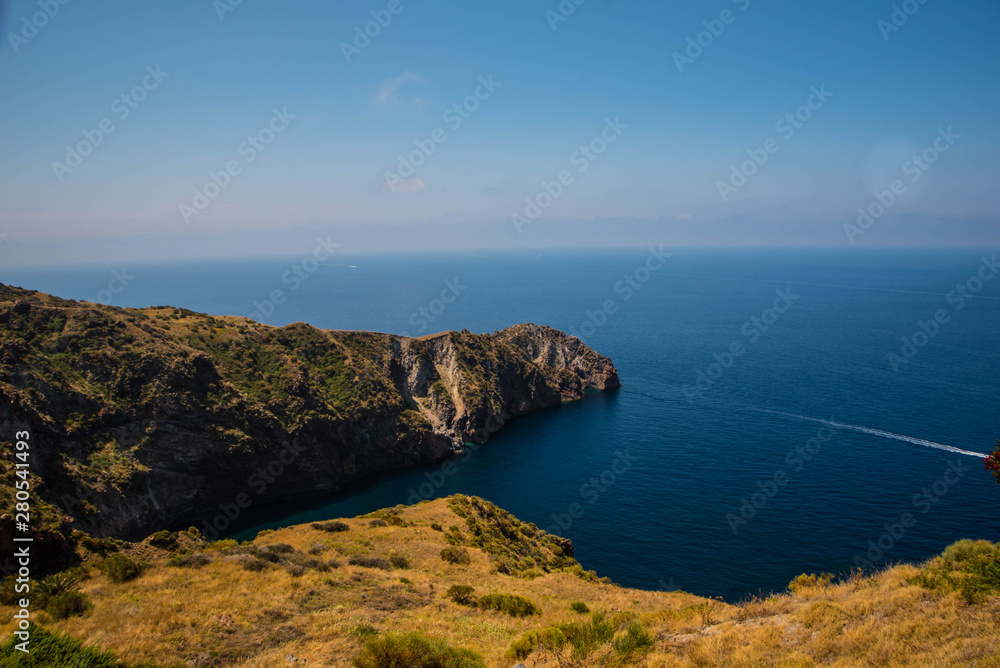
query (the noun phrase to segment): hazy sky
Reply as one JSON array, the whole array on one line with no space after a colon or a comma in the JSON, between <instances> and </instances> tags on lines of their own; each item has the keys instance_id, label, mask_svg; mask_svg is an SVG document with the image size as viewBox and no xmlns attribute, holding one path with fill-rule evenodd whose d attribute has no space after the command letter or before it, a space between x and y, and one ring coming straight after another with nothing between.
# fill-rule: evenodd
<instances>
[{"instance_id":1,"label":"hazy sky","mask_svg":"<svg viewBox=\"0 0 1000 668\"><path fill-rule=\"evenodd\" d=\"M11 264L298 252L328 232L347 250L574 245L662 243L851 245L845 227L896 183L898 194L854 244L1000 245L997 111L1000 107L1000 4L986 0L901 2L846 0L831 2L574 0L443 2L432 0L354 1L183 0L178 2L21 0L0 4L0 262ZM420 163L411 175L399 161Z\"/></svg>"}]
</instances>

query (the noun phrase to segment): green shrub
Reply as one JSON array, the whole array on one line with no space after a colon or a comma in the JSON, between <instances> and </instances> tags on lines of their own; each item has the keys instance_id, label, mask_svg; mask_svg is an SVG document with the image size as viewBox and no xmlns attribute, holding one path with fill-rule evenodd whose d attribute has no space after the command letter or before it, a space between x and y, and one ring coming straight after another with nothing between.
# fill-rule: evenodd
<instances>
[{"instance_id":1,"label":"green shrub","mask_svg":"<svg viewBox=\"0 0 1000 668\"><path fill-rule=\"evenodd\" d=\"M418 632L403 634L396 634L371 638L367 641L363 650L353 661L355 668L486 668L486 664L480 656L470 650L451 647L440 641L431 639Z\"/></svg>"},{"instance_id":2,"label":"green shrub","mask_svg":"<svg viewBox=\"0 0 1000 668\"><path fill-rule=\"evenodd\" d=\"M447 595L451 600L460 605L475 606L474 587L467 585L453 585L447 590Z\"/></svg>"},{"instance_id":3,"label":"green shrub","mask_svg":"<svg viewBox=\"0 0 1000 668\"><path fill-rule=\"evenodd\" d=\"M373 528L385 527L390 526L388 522L380 518L376 518L369 521L369 526Z\"/></svg>"},{"instance_id":4,"label":"green shrub","mask_svg":"<svg viewBox=\"0 0 1000 668\"><path fill-rule=\"evenodd\" d=\"M654 638L642 625L623 616L609 618L603 613L594 613L589 622L565 624L560 627L550 627L529 631L516 640L507 648L506 659L517 662L526 658L541 646L555 654L559 665L599 665L611 668L637 664L651 651L655 644ZM593 656L601 656L601 661L593 663ZM624 633L619 633L624 623Z\"/></svg>"},{"instance_id":5,"label":"green shrub","mask_svg":"<svg viewBox=\"0 0 1000 668\"><path fill-rule=\"evenodd\" d=\"M383 509L361 516L362 519L380 520L388 525L399 526L406 526L407 522L396 514L396 513L403 508L398 506L394 509ZM375 526L382 526L380 525L372 525Z\"/></svg>"},{"instance_id":6,"label":"green shrub","mask_svg":"<svg viewBox=\"0 0 1000 668\"><path fill-rule=\"evenodd\" d=\"M205 549L223 551L231 549L239 546L239 542L233 539L224 539L210 542L205 545Z\"/></svg>"},{"instance_id":7,"label":"green shrub","mask_svg":"<svg viewBox=\"0 0 1000 668\"><path fill-rule=\"evenodd\" d=\"M789 583L788 590L793 593L802 589L812 587L824 587L828 586L835 576L829 573L824 573L818 576L815 574L807 574L803 573L798 576Z\"/></svg>"},{"instance_id":8,"label":"green shrub","mask_svg":"<svg viewBox=\"0 0 1000 668\"><path fill-rule=\"evenodd\" d=\"M373 626L366 624L359 624L353 629L352 634L363 640L365 640L379 635L379 631Z\"/></svg>"},{"instance_id":9,"label":"green shrub","mask_svg":"<svg viewBox=\"0 0 1000 668\"><path fill-rule=\"evenodd\" d=\"M985 602L986 598L1000 593L1000 543L996 544L984 540L974 541L965 539L952 544L939 556L927 563L918 575L911 579L911 583L930 589L939 589L945 591L957 591L969 604Z\"/></svg>"},{"instance_id":10,"label":"green shrub","mask_svg":"<svg viewBox=\"0 0 1000 668\"><path fill-rule=\"evenodd\" d=\"M392 564L388 559L381 557L369 555L352 555L348 561L349 564L366 568L372 568L386 570L392 569Z\"/></svg>"},{"instance_id":11,"label":"green shrub","mask_svg":"<svg viewBox=\"0 0 1000 668\"><path fill-rule=\"evenodd\" d=\"M636 662L650 652L655 644L654 638L642 625L636 622L630 622L626 628L626 633L613 641L612 646L614 652L621 662L628 663Z\"/></svg>"},{"instance_id":12,"label":"green shrub","mask_svg":"<svg viewBox=\"0 0 1000 668\"><path fill-rule=\"evenodd\" d=\"M590 612L589 607L585 603L581 602L575 602L570 604L570 609L574 612L581 614L585 614Z\"/></svg>"},{"instance_id":13,"label":"green shrub","mask_svg":"<svg viewBox=\"0 0 1000 668\"><path fill-rule=\"evenodd\" d=\"M111 552L116 552L120 546L118 541L112 538L95 538L83 533L79 538L79 544L87 550L98 554L105 555Z\"/></svg>"},{"instance_id":14,"label":"green shrub","mask_svg":"<svg viewBox=\"0 0 1000 668\"><path fill-rule=\"evenodd\" d=\"M79 578L69 573L64 572L47 576L39 582L33 587L34 591L38 593L34 602L43 607L47 606L47 601L51 598L62 594L75 591L79 585Z\"/></svg>"},{"instance_id":15,"label":"green shrub","mask_svg":"<svg viewBox=\"0 0 1000 668\"><path fill-rule=\"evenodd\" d=\"M48 597L45 609L52 617L58 620L65 619L74 616L82 615L89 611L92 607L87 598L83 593L76 591L68 591Z\"/></svg>"},{"instance_id":16,"label":"green shrub","mask_svg":"<svg viewBox=\"0 0 1000 668\"><path fill-rule=\"evenodd\" d=\"M515 617L525 617L541 613L540 609L531 601L524 597L517 595L494 593L482 597L478 600L477 605L481 610L496 610Z\"/></svg>"},{"instance_id":17,"label":"green shrub","mask_svg":"<svg viewBox=\"0 0 1000 668\"><path fill-rule=\"evenodd\" d=\"M108 577L113 583L123 583L135 579L141 574L144 569L144 565L125 554L119 553L113 555L102 562L99 567Z\"/></svg>"},{"instance_id":18,"label":"green shrub","mask_svg":"<svg viewBox=\"0 0 1000 668\"><path fill-rule=\"evenodd\" d=\"M557 650L562 648L566 643L566 638L561 630L557 627L546 627L546 628L529 631L525 633L517 639L511 642L506 653L505 658L510 661L521 661L525 659L543 645L548 649Z\"/></svg>"},{"instance_id":19,"label":"green shrub","mask_svg":"<svg viewBox=\"0 0 1000 668\"><path fill-rule=\"evenodd\" d=\"M163 549L175 549L177 546L177 535L166 530L162 530L151 535L148 539L150 545Z\"/></svg>"},{"instance_id":20,"label":"green shrub","mask_svg":"<svg viewBox=\"0 0 1000 668\"><path fill-rule=\"evenodd\" d=\"M443 532L443 526L438 523L431 523L431 528L436 531Z\"/></svg>"},{"instance_id":21,"label":"green shrub","mask_svg":"<svg viewBox=\"0 0 1000 668\"><path fill-rule=\"evenodd\" d=\"M243 569L253 572L259 572L264 570L270 566L270 562L267 561L254 556L250 556L242 555L244 556L238 561Z\"/></svg>"},{"instance_id":22,"label":"green shrub","mask_svg":"<svg viewBox=\"0 0 1000 668\"><path fill-rule=\"evenodd\" d=\"M410 568L410 562L405 556L397 554L389 554L389 560L392 566L393 567L399 569L406 569Z\"/></svg>"},{"instance_id":23,"label":"green shrub","mask_svg":"<svg viewBox=\"0 0 1000 668\"><path fill-rule=\"evenodd\" d=\"M212 562L212 557L202 553L194 553L196 554L182 555L171 557L167 564L173 567L199 567L204 566Z\"/></svg>"},{"instance_id":24,"label":"green shrub","mask_svg":"<svg viewBox=\"0 0 1000 668\"><path fill-rule=\"evenodd\" d=\"M347 523L337 520L336 520L313 523L309 526L314 529L329 532L340 532L347 531L351 528Z\"/></svg>"},{"instance_id":25,"label":"green shrub","mask_svg":"<svg viewBox=\"0 0 1000 668\"><path fill-rule=\"evenodd\" d=\"M466 549L455 546L447 546L441 550L440 555L443 560L449 563L459 565L467 565L471 563L471 558Z\"/></svg>"},{"instance_id":26,"label":"green shrub","mask_svg":"<svg viewBox=\"0 0 1000 668\"><path fill-rule=\"evenodd\" d=\"M598 648L611 642L618 629L617 625L602 612L592 614L590 622L584 623L576 623L566 624L560 627L567 640L572 647L574 657L581 660L585 659L595 652Z\"/></svg>"}]
</instances>

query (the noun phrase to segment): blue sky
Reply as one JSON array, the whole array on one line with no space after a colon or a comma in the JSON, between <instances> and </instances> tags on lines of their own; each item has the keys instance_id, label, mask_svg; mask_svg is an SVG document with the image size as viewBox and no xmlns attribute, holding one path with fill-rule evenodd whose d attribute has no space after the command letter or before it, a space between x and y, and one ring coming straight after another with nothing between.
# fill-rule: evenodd
<instances>
[{"instance_id":1,"label":"blue sky","mask_svg":"<svg viewBox=\"0 0 1000 668\"><path fill-rule=\"evenodd\" d=\"M560 2L389 0L344 3L205 0L159 3L34 0L2 3L0 63L0 262L12 264L295 252L325 231L353 250L629 244L668 240L677 244L849 245L844 226L903 174L905 161L933 145L939 129L951 127L957 138L854 244L998 245L1000 134L997 129L1000 7L992 1L911 0L905 22L889 33L894 3L859 1L788 3L740 0L658 2L587 0L562 22L552 23ZM447 137L411 176L388 188L386 174L439 127ZM724 200L719 183L771 137L778 149ZM573 181L519 233L511 215L522 213L564 169ZM185 217L182 208L233 160L238 170L202 211ZM788 138L775 123L809 101L812 87L832 92ZM392 20L347 62L343 48L375 11ZM115 127L69 172L66 148L87 140L106 118ZM609 118L626 126L602 154L581 160L577 150L599 138ZM275 121L283 128L250 161L246 141ZM444 113L478 91L482 98L454 130ZM700 35L704 48L679 70L674 56ZM146 79L147 88L123 120L121 101ZM25 27L47 4L51 14L36 31ZM487 94L480 78L499 83Z\"/></svg>"}]
</instances>

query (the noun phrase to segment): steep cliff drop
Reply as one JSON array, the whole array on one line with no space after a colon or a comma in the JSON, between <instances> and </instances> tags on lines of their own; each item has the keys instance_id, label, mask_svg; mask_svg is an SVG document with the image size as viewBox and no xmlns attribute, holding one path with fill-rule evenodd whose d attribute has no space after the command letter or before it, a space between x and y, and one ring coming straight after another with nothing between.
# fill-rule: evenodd
<instances>
[{"instance_id":1,"label":"steep cliff drop","mask_svg":"<svg viewBox=\"0 0 1000 668\"><path fill-rule=\"evenodd\" d=\"M365 476L432 463L459 451L469 442L483 442L515 417L620 386L614 364L576 339L549 327L522 324L488 335L449 331L417 339L378 333L321 330L299 322L279 329L237 317L216 317L170 307L123 309L61 299L36 292L0 285L0 419L2 423L4 495L13 495L14 465L11 442L17 430L31 433L31 467L37 499L33 529L39 541L57 541L75 528L94 535L136 539L162 528L216 516L222 508L258 506L325 493ZM0 549L9 541L14 518L0 515ZM13 498L0 500L3 508L13 508Z\"/></svg>"}]
</instances>

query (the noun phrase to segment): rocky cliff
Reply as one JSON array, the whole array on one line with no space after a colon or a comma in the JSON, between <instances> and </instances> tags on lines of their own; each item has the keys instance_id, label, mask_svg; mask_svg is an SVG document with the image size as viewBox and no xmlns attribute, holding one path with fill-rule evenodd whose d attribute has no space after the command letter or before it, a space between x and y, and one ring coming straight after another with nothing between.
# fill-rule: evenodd
<instances>
[{"instance_id":1,"label":"rocky cliff","mask_svg":"<svg viewBox=\"0 0 1000 668\"><path fill-rule=\"evenodd\" d=\"M516 416L581 398L588 392L613 389L620 384L612 362L574 338L548 327L524 324L487 335L447 332L417 339L378 333L321 330L299 322L279 329L237 317L215 317L175 308L122 309L72 301L0 285L0 428L4 489L0 504L0 544L11 529L14 432L28 430L38 501L33 531L66 534L70 526L98 536L137 538L164 527L210 520L225 511L325 493L365 476L439 461L462 449L466 442L482 442Z\"/></svg>"}]
</instances>

